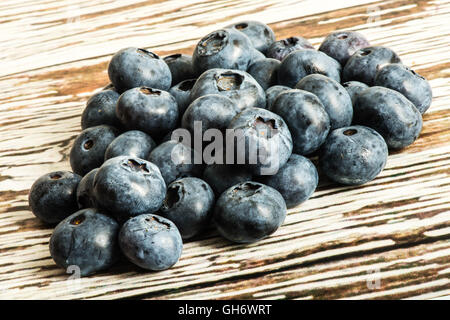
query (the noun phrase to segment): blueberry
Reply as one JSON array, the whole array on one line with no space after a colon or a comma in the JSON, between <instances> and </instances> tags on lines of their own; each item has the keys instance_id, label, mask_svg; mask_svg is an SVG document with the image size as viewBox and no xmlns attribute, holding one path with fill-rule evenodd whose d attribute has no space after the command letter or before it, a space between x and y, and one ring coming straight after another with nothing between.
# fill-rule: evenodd
<instances>
[{"instance_id":1,"label":"blueberry","mask_svg":"<svg viewBox=\"0 0 450 320\"><path fill-rule=\"evenodd\" d=\"M140 87L131 89L123 93L120 97L117 104L116 113L121 122L129 129L133 129L142 131L156 137L162 136L176 127L179 115L178 108L175 98L165 91L160 90L147 87Z\"/></svg>"},{"instance_id":2,"label":"blueberry","mask_svg":"<svg viewBox=\"0 0 450 320\"><path fill-rule=\"evenodd\" d=\"M169 220L159 216L151 214L143 214L127 221L122 227L119 234L119 244L123 253L131 262L144 269L158 271L167 269L174 265L180 258L182 251L182 238L175 224Z\"/></svg>"},{"instance_id":3,"label":"blueberry","mask_svg":"<svg viewBox=\"0 0 450 320\"><path fill-rule=\"evenodd\" d=\"M287 208L292 208L309 199L317 187L318 181L318 173L313 163L308 159L300 155L292 154L287 163L279 170L277 174L270 176L265 176L261 177L261 182L277 190L283 197L286 203Z\"/></svg>"},{"instance_id":4,"label":"blueberry","mask_svg":"<svg viewBox=\"0 0 450 320\"><path fill-rule=\"evenodd\" d=\"M193 149L179 142L173 140L169 140L159 145L150 154L148 160L158 166L162 176L167 185L177 179L190 176L200 176L202 172L202 168L201 164L195 164L196 153ZM200 159L201 161L201 154Z\"/></svg>"},{"instance_id":5,"label":"blueberry","mask_svg":"<svg viewBox=\"0 0 450 320\"><path fill-rule=\"evenodd\" d=\"M203 133L207 130L212 128L222 130L226 129L231 121L240 111L237 105L230 99L223 95L215 94L208 94L195 99L189 106L185 112L182 119L182 127L194 132L194 122L201 121Z\"/></svg>"},{"instance_id":6,"label":"blueberry","mask_svg":"<svg viewBox=\"0 0 450 320\"><path fill-rule=\"evenodd\" d=\"M271 110L282 117L286 122L292 135L293 143L293 152L302 155L307 155L316 151L325 140L330 130L330 118L323 105L317 96L309 92L297 89L291 89L280 93L273 104Z\"/></svg>"},{"instance_id":7,"label":"blueberry","mask_svg":"<svg viewBox=\"0 0 450 320\"><path fill-rule=\"evenodd\" d=\"M322 52L309 49L302 50L293 52L283 59L278 70L278 83L289 87L293 87L304 77L310 74L322 74L340 83L341 65L335 60Z\"/></svg>"},{"instance_id":8,"label":"blueberry","mask_svg":"<svg viewBox=\"0 0 450 320\"><path fill-rule=\"evenodd\" d=\"M281 117L265 109L257 108L249 108L244 110L233 119L228 127L236 138L234 145L238 164L244 162L251 172L258 175L273 174L286 163L292 152L292 138L287 125ZM230 137L227 133L227 144Z\"/></svg>"},{"instance_id":9,"label":"blueberry","mask_svg":"<svg viewBox=\"0 0 450 320\"><path fill-rule=\"evenodd\" d=\"M389 148L398 149L405 147L413 143L419 135L422 127L422 118L420 113L412 102L396 91L382 87L372 87L365 90L358 95L354 109L354 123L367 126L374 129L383 136Z\"/></svg>"},{"instance_id":10,"label":"blueberry","mask_svg":"<svg viewBox=\"0 0 450 320\"><path fill-rule=\"evenodd\" d=\"M372 47L369 47L356 51L348 60L343 69L343 81L345 82L353 80L362 82L370 86L373 85L377 71L386 65L392 63L397 63L401 62L399 57L395 52L388 48L380 46L376 46Z\"/></svg>"},{"instance_id":11,"label":"blueberry","mask_svg":"<svg viewBox=\"0 0 450 320\"><path fill-rule=\"evenodd\" d=\"M120 135L111 142L105 152L105 160L115 157L120 156L128 156L135 157L143 159L147 159L151 151L156 145L152 138L144 132L136 130L131 130L133 131L128 131Z\"/></svg>"},{"instance_id":12,"label":"blueberry","mask_svg":"<svg viewBox=\"0 0 450 320\"><path fill-rule=\"evenodd\" d=\"M191 101L207 94L220 94L226 96L236 103L241 110L251 107L259 107L264 108L266 104L265 97L265 92L252 76L246 72L237 70L215 69L211 69L202 74L197 80L191 91Z\"/></svg>"},{"instance_id":13,"label":"blueberry","mask_svg":"<svg viewBox=\"0 0 450 320\"><path fill-rule=\"evenodd\" d=\"M290 87L279 85L275 85L266 89L266 99L267 109L271 110L271 105L272 107L273 103L277 97L280 93L291 89Z\"/></svg>"},{"instance_id":14,"label":"blueberry","mask_svg":"<svg viewBox=\"0 0 450 320\"><path fill-rule=\"evenodd\" d=\"M66 171L57 171L43 175L34 182L29 193L29 204L34 215L44 222L51 224L59 223L62 220L73 213L78 210L76 191L81 178L79 175Z\"/></svg>"},{"instance_id":15,"label":"blueberry","mask_svg":"<svg viewBox=\"0 0 450 320\"><path fill-rule=\"evenodd\" d=\"M281 62L275 59L266 58L264 59L258 60L250 65L247 71L261 86L265 90L270 87L277 84L277 72Z\"/></svg>"},{"instance_id":16,"label":"blueberry","mask_svg":"<svg viewBox=\"0 0 450 320\"><path fill-rule=\"evenodd\" d=\"M225 28L232 28L245 34L251 41L254 48L263 53L265 53L269 47L275 40L275 35L271 28L265 24L261 22L255 21L243 21L228 26Z\"/></svg>"},{"instance_id":17,"label":"blueberry","mask_svg":"<svg viewBox=\"0 0 450 320\"><path fill-rule=\"evenodd\" d=\"M73 171L82 176L94 169L101 166L104 160L105 152L108 146L118 135L118 131L113 127L105 125L100 125L83 130L74 142L70 152L70 163Z\"/></svg>"},{"instance_id":18,"label":"blueberry","mask_svg":"<svg viewBox=\"0 0 450 320\"><path fill-rule=\"evenodd\" d=\"M398 91L411 101L414 104L421 114L424 114L431 104L432 98L432 90L428 81L423 77L408 67L401 64L388 64L377 72L375 79L375 85L389 88Z\"/></svg>"},{"instance_id":19,"label":"blueberry","mask_svg":"<svg viewBox=\"0 0 450 320\"><path fill-rule=\"evenodd\" d=\"M235 165L217 164L211 164L205 167L203 174L203 178L211 187L217 195L221 194L230 187L239 183L252 180L253 176L246 168L239 166Z\"/></svg>"},{"instance_id":20,"label":"blueberry","mask_svg":"<svg viewBox=\"0 0 450 320\"><path fill-rule=\"evenodd\" d=\"M224 192L217 201L213 215L213 221L221 235L231 241L241 243L251 243L262 239L270 235L276 231L284 221L286 216L286 205L284 200L280 193L271 187L264 185L260 183L247 181L231 187Z\"/></svg>"},{"instance_id":21,"label":"blueberry","mask_svg":"<svg viewBox=\"0 0 450 320\"><path fill-rule=\"evenodd\" d=\"M96 174L99 168L97 168L92 170L83 177L78 185L76 192L77 201L79 209L86 208L90 208L95 207L95 200L93 194L93 182Z\"/></svg>"},{"instance_id":22,"label":"blueberry","mask_svg":"<svg viewBox=\"0 0 450 320\"><path fill-rule=\"evenodd\" d=\"M217 68L243 70L246 70L251 62L254 54L253 52L254 48L249 38L244 34L234 29L227 28L215 31L202 38L194 50L193 61L194 70L197 74L201 74L209 69Z\"/></svg>"},{"instance_id":23,"label":"blueberry","mask_svg":"<svg viewBox=\"0 0 450 320\"><path fill-rule=\"evenodd\" d=\"M177 54L170 55L163 58L164 61L168 66L171 72L172 78L172 82L171 86L174 86L181 82L185 80L194 78L196 77L195 73L193 69L192 56L177 53Z\"/></svg>"},{"instance_id":24,"label":"blueberry","mask_svg":"<svg viewBox=\"0 0 450 320\"><path fill-rule=\"evenodd\" d=\"M158 210L164 199L166 192L166 186L159 170L156 165L145 160L132 157L122 156L107 160L100 168L94 177L93 191L96 203L106 212L113 214L120 221L124 221L130 217L145 213L152 213Z\"/></svg>"},{"instance_id":25,"label":"blueberry","mask_svg":"<svg viewBox=\"0 0 450 320\"><path fill-rule=\"evenodd\" d=\"M353 114L353 110L351 98L345 89L337 82L325 76L318 74L313 74L305 77L296 84L295 88L310 92L316 95L321 101L330 118L331 130L342 127L351 125Z\"/></svg>"},{"instance_id":26,"label":"blueberry","mask_svg":"<svg viewBox=\"0 0 450 320\"><path fill-rule=\"evenodd\" d=\"M190 96L191 92L192 89L196 81L196 79L189 79L181 82L170 88L169 93L174 97L176 101L178 106L179 116L181 117L191 102Z\"/></svg>"},{"instance_id":27,"label":"blueberry","mask_svg":"<svg viewBox=\"0 0 450 320\"><path fill-rule=\"evenodd\" d=\"M339 62L343 67L348 60L357 50L365 48L370 46L368 40L361 34L357 32L351 31L340 31L329 34L324 40L318 50L325 53Z\"/></svg>"},{"instance_id":28,"label":"blueberry","mask_svg":"<svg viewBox=\"0 0 450 320\"><path fill-rule=\"evenodd\" d=\"M292 52L299 50L308 49L314 49L314 48L309 41L302 37L292 37L280 40L272 43L267 50L266 55L268 58L272 58L281 61L288 55Z\"/></svg>"},{"instance_id":29,"label":"blueberry","mask_svg":"<svg viewBox=\"0 0 450 320\"><path fill-rule=\"evenodd\" d=\"M357 96L364 90L368 88L369 87L365 84L361 82L355 81L349 81L342 84L342 85L347 91L352 101L352 105L354 105L356 101Z\"/></svg>"},{"instance_id":30,"label":"blueberry","mask_svg":"<svg viewBox=\"0 0 450 320\"><path fill-rule=\"evenodd\" d=\"M114 86L120 93L133 88L144 86L162 90L167 90L171 87L172 78L170 70L166 63L157 55L144 49L130 47L118 51L112 58L108 66L108 74L110 79Z\"/></svg>"},{"instance_id":31,"label":"blueberry","mask_svg":"<svg viewBox=\"0 0 450 320\"><path fill-rule=\"evenodd\" d=\"M260 60L262 60L266 59L266 56L262 53L259 51L255 49L252 49L250 53L251 57L247 70L251 65Z\"/></svg>"},{"instance_id":32,"label":"blueberry","mask_svg":"<svg viewBox=\"0 0 450 320\"><path fill-rule=\"evenodd\" d=\"M158 213L158 214L172 221L177 227L183 239L189 239L200 233L208 224L210 220L215 199L214 194L210 186L204 181L200 179L192 177L187 177L173 181L168 187L166 197Z\"/></svg>"},{"instance_id":33,"label":"blueberry","mask_svg":"<svg viewBox=\"0 0 450 320\"><path fill-rule=\"evenodd\" d=\"M351 185L358 185L363 184L372 180L380 173L386 164L388 153L388 149L383 137L374 130L370 128L362 126L351 126L333 130L319 151L319 164L324 174L334 181L342 184Z\"/></svg>"},{"instance_id":34,"label":"blueberry","mask_svg":"<svg viewBox=\"0 0 450 320\"><path fill-rule=\"evenodd\" d=\"M50 239L50 254L57 265L66 269L72 266L78 267L80 271L80 275L85 276L110 268L120 257L120 251L117 242L117 238L119 231L119 226L117 222L110 217L98 212L94 209L85 209L77 212L60 222L55 229Z\"/></svg>"},{"instance_id":35,"label":"blueberry","mask_svg":"<svg viewBox=\"0 0 450 320\"><path fill-rule=\"evenodd\" d=\"M119 128L120 126L120 122L115 113L116 105L118 99L120 95L116 91L109 89L98 92L95 94L87 101L87 105L82 114L81 121L81 126L83 130L90 127L101 125L110 125Z\"/></svg>"}]
</instances>

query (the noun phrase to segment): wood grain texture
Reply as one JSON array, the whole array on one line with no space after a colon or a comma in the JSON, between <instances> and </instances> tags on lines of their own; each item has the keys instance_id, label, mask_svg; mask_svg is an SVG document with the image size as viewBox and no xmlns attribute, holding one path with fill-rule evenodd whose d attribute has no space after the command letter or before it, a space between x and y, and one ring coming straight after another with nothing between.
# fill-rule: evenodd
<instances>
[{"instance_id":1,"label":"wood grain texture","mask_svg":"<svg viewBox=\"0 0 450 320\"><path fill-rule=\"evenodd\" d=\"M127 1L7 1L0 2L0 57L2 64L0 72L0 298L52 299L125 298L182 298L205 299L243 298L262 299L273 298L304 299L345 298L368 299L390 298L443 299L450 297L450 79L450 24L450 1L330 1L273 1ZM132 46L146 47L162 55L174 52L190 52L198 39L212 30L243 19L260 20L270 24L279 39L292 34L306 36L317 48L325 35L333 30L350 29L362 32L373 44L390 46L401 55L402 60L430 80L434 95L433 104L425 116L422 134L412 146L391 154L385 170L373 181L361 187L341 187L331 183L322 176L318 189L310 200L289 212L285 223L273 236L258 243L246 246L227 243L212 231L200 240L186 243L181 261L172 269L157 273L144 273L123 260L109 272L71 282L65 272L55 266L48 253L48 240L52 230L35 219L28 208L27 195L32 182L43 173L61 169L70 169L68 155L72 141L80 131L80 116L88 96L108 83L106 67L112 53L123 47Z\"/></svg>"}]
</instances>

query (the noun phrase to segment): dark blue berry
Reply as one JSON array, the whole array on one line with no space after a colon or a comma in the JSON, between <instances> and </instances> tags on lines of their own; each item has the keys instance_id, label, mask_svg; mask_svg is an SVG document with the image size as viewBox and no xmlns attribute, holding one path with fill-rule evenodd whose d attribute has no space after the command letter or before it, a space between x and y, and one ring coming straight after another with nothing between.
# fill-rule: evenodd
<instances>
[{"instance_id":1,"label":"dark blue berry","mask_svg":"<svg viewBox=\"0 0 450 320\"><path fill-rule=\"evenodd\" d=\"M243 21L228 26L225 28L232 28L245 34L251 41L254 48L263 53L265 53L269 47L275 40L275 35L271 28L265 24L261 22L255 21Z\"/></svg>"},{"instance_id":2,"label":"dark blue berry","mask_svg":"<svg viewBox=\"0 0 450 320\"><path fill-rule=\"evenodd\" d=\"M270 235L276 231L284 221L286 214L286 205L284 200L280 193L271 187L255 182L247 181L231 187L224 192L219 198L216 204L213 216L213 221L221 235L231 241L241 243L251 243L262 239Z\"/></svg>"},{"instance_id":3,"label":"dark blue berry","mask_svg":"<svg viewBox=\"0 0 450 320\"><path fill-rule=\"evenodd\" d=\"M144 86L163 90L167 90L171 87L172 78L170 70L166 63L157 55L144 49L130 47L118 51L112 58L108 67L108 74L111 81L114 86L120 93L133 88Z\"/></svg>"},{"instance_id":4,"label":"dark blue berry","mask_svg":"<svg viewBox=\"0 0 450 320\"><path fill-rule=\"evenodd\" d=\"M322 52L309 49L302 50L293 52L284 58L278 70L278 83L292 88L304 77L310 74L322 74L340 83L341 66L337 61Z\"/></svg>"},{"instance_id":5,"label":"dark blue berry","mask_svg":"<svg viewBox=\"0 0 450 320\"><path fill-rule=\"evenodd\" d=\"M380 173L386 164L388 153L388 149L383 137L374 130L370 128L362 126L351 126L333 130L321 148L319 154L319 162L322 172L332 180L339 183L349 185L358 185L363 184L372 180Z\"/></svg>"},{"instance_id":6,"label":"dark blue berry","mask_svg":"<svg viewBox=\"0 0 450 320\"><path fill-rule=\"evenodd\" d=\"M209 94L220 94L232 99L241 110L251 107L259 107L264 108L266 104L265 97L265 92L253 77L246 72L237 70L216 69L212 69L203 73L197 80L191 91L191 101L193 101L199 97Z\"/></svg>"},{"instance_id":7,"label":"dark blue berry","mask_svg":"<svg viewBox=\"0 0 450 320\"><path fill-rule=\"evenodd\" d=\"M173 181L168 187L166 197L158 213L158 214L172 221L177 227L183 239L188 239L193 237L198 234L209 224L215 199L213 191L209 185L204 181L200 179L192 177L187 177Z\"/></svg>"},{"instance_id":8,"label":"dark blue berry","mask_svg":"<svg viewBox=\"0 0 450 320\"><path fill-rule=\"evenodd\" d=\"M152 138L147 134L141 131L135 130L131 130L133 131L128 131L120 135L111 142L105 152L105 160L119 156L126 156L135 157L143 159L147 159L151 151L156 145Z\"/></svg>"},{"instance_id":9,"label":"dark blue berry","mask_svg":"<svg viewBox=\"0 0 450 320\"><path fill-rule=\"evenodd\" d=\"M79 175L83 176L92 170L101 166L104 161L105 152L110 143L117 137L118 131L113 127L105 125L98 126L92 127L83 130L74 142L70 152L70 163L73 171Z\"/></svg>"},{"instance_id":10,"label":"dark blue berry","mask_svg":"<svg viewBox=\"0 0 450 320\"><path fill-rule=\"evenodd\" d=\"M286 203L287 208L292 208L309 199L317 187L318 181L318 173L313 163L308 159L300 155L292 154L287 163L273 176L263 176L260 181L265 184L277 190L283 197Z\"/></svg>"},{"instance_id":11,"label":"dark blue berry","mask_svg":"<svg viewBox=\"0 0 450 320\"><path fill-rule=\"evenodd\" d=\"M273 104L271 110L282 117L286 122L292 135L293 143L293 152L302 155L307 155L316 151L325 140L330 130L330 118L323 105L317 96L307 91L296 89L291 89L280 93Z\"/></svg>"},{"instance_id":12,"label":"dark blue berry","mask_svg":"<svg viewBox=\"0 0 450 320\"><path fill-rule=\"evenodd\" d=\"M164 61L168 66L171 72L172 78L172 87L185 80L195 78L196 76L193 67L192 60L192 56L177 53L177 54L170 55L163 58Z\"/></svg>"},{"instance_id":13,"label":"dark blue berry","mask_svg":"<svg viewBox=\"0 0 450 320\"><path fill-rule=\"evenodd\" d=\"M164 180L167 185L177 179L190 176L201 176L202 171L203 169L201 165L202 161L201 155L196 156L196 152L192 148L174 140L169 140L156 147L150 154L148 159L158 167ZM195 161L197 156L200 156L200 164L196 164Z\"/></svg>"},{"instance_id":14,"label":"dark blue berry","mask_svg":"<svg viewBox=\"0 0 450 320\"><path fill-rule=\"evenodd\" d=\"M280 93L291 89L290 87L279 85L274 85L276 86L269 87L266 91L266 108L270 110L275 100Z\"/></svg>"},{"instance_id":15,"label":"dark blue berry","mask_svg":"<svg viewBox=\"0 0 450 320\"><path fill-rule=\"evenodd\" d=\"M422 126L422 118L420 113L412 102L396 91L382 87L370 87L359 94L354 107L354 123L370 127L374 129L383 136L389 148L398 149L405 147L413 143L419 136Z\"/></svg>"},{"instance_id":16,"label":"dark blue berry","mask_svg":"<svg viewBox=\"0 0 450 320\"><path fill-rule=\"evenodd\" d=\"M151 214L143 214L127 221L122 227L119 234L119 241L120 247L123 253L131 262L144 269L158 271L167 269L174 265L180 258L182 251L182 238L175 224L169 220L159 216Z\"/></svg>"},{"instance_id":17,"label":"dark blue berry","mask_svg":"<svg viewBox=\"0 0 450 320\"><path fill-rule=\"evenodd\" d=\"M234 29L227 28L212 32L200 40L195 49L194 48L193 61L194 71L199 75L207 70L215 68L246 70L253 59L253 51L255 50L249 38L244 34Z\"/></svg>"},{"instance_id":18,"label":"dark blue berry","mask_svg":"<svg viewBox=\"0 0 450 320\"><path fill-rule=\"evenodd\" d=\"M93 190L96 204L106 212L113 214L120 221L124 221L130 217L145 213L151 213L157 211L163 202L166 192L166 185L157 166L145 160L131 157L122 156L107 160L100 168L96 174L94 179Z\"/></svg>"},{"instance_id":19,"label":"dark blue berry","mask_svg":"<svg viewBox=\"0 0 450 320\"><path fill-rule=\"evenodd\" d=\"M237 163L239 164L239 158L241 158L252 173L259 175L273 174L287 162L292 152L293 147L291 134L285 122L281 117L274 113L265 109L257 108L248 108L239 113L231 122L228 128L233 130L232 133L237 137L235 141L235 154L238 159ZM229 143L229 136L227 136L227 143Z\"/></svg>"},{"instance_id":20,"label":"dark blue berry","mask_svg":"<svg viewBox=\"0 0 450 320\"><path fill-rule=\"evenodd\" d=\"M401 64L389 64L379 70L375 79L375 85L389 88L398 91L411 101L414 104L421 114L425 113L428 108L430 107L432 99L432 90L428 81L423 77L408 67Z\"/></svg>"},{"instance_id":21,"label":"dark blue berry","mask_svg":"<svg viewBox=\"0 0 450 320\"><path fill-rule=\"evenodd\" d=\"M93 182L96 174L99 168L97 168L92 170L83 177L78 185L76 193L77 198L77 202L80 209L87 208L91 208L95 207L95 199L93 195Z\"/></svg>"},{"instance_id":22,"label":"dark blue berry","mask_svg":"<svg viewBox=\"0 0 450 320\"><path fill-rule=\"evenodd\" d=\"M357 50L365 48L370 46L368 40L361 34L357 32L351 31L340 31L329 34L324 40L318 50L325 53L339 62L343 67L348 60Z\"/></svg>"},{"instance_id":23,"label":"dark blue berry","mask_svg":"<svg viewBox=\"0 0 450 320\"><path fill-rule=\"evenodd\" d=\"M98 212L94 209L85 209L77 212L60 222L53 232L50 241L50 254L58 266L66 269L71 266L79 268L80 274L82 276L90 275L96 272L105 270L111 267L120 257L120 251L117 242L119 227L118 223L110 217Z\"/></svg>"},{"instance_id":24,"label":"dark blue berry","mask_svg":"<svg viewBox=\"0 0 450 320\"><path fill-rule=\"evenodd\" d=\"M66 171L57 171L43 175L34 182L29 193L29 203L32 213L45 223L53 224L58 223L65 218L78 210L76 194L77 188L81 178L78 174Z\"/></svg>"},{"instance_id":25,"label":"dark blue berry","mask_svg":"<svg viewBox=\"0 0 450 320\"><path fill-rule=\"evenodd\" d=\"M181 82L170 88L169 92L175 99L178 105L179 117L183 117L182 116L187 108L191 102L191 98L190 97L191 91L196 81L196 79L189 79Z\"/></svg>"},{"instance_id":26,"label":"dark blue berry","mask_svg":"<svg viewBox=\"0 0 450 320\"><path fill-rule=\"evenodd\" d=\"M237 105L230 99L223 95L215 94L208 94L195 99L189 106L185 112L182 119L182 127L194 132L194 126L196 121L200 121L202 126L203 133L207 130L212 128L222 130L226 129L231 121L240 111Z\"/></svg>"},{"instance_id":27,"label":"dark blue berry","mask_svg":"<svg viewBox=\"0 0 450 320\"><path fill-rule=\"evenodd\" d=\"M366 47L355 52L348 60L342 72L343 80L345 82L352 80L362 82L370 86L374 84L376 73L383 67L388 64L401 62L399 57L395 52L388 48L380 46L375 46L373 47Z\"/></svg>"},{"instance_id":28,"label":"dark blue berry","mask_svg":"<svg viewBox=\"0 0 450 320\"><path fill-rule=\"evenodd\" d=\"M310 49L314 49L314 48L309 41L302 37L292 37L280 40L272 43L267 50L266 55L268 58L272 58L281 61L288 55L292 52L299 50Z\"/></svg>"},{"instance_id":29,"label":"dark blue berry","mask_svg":"<svg viewBox=\"0 0 450 320\"><path fill-rule=\"evenodd\" d=\"M131 130L139 130L156 137L164 136L168 132L176 127L179 115L177 103L174 97L169 94L168 92L146 87L140 87L131 89L123 93L120 97L117 104L116 113L118 117L125 127Z\"/></svg>"},{"instance_id":30,"label":"dark blue berry","mask_svg":"<svg viewBox=\"0 0 450 320\"><path fill-rule=\"evenodd\" d=\"M115 113L117 100L118 100L120 95L114 90L108 89L99 92L95 94L87 101L87 105L82 114L81 121L81 126L83 130L90 127L101 125L110 125L116 127L120 127L120 122Z\"/></svg>"},{"instance_id":31,"label":"dark blue berry","mask_svg":"<svg viewBox=\"0 0 450 320\"><path fill-rule=\"evenodd\" d=\"M278 60L270 58L266 58L264 59L258 60L251 64L247 71L261 86L265 90L271 86L276 85L278 80L277 77L277 72L281 62Z\"/></svg>"},{"instance_id":32,"label":"dark blue berry","mask_svg":"<svg viewBox=\"0 0 450 320\"><path fill-rule=\"evenodd\" d=\"M322 103L330 119L331 130L350 125L352 121L353 113L352 102L350 97L344 87L334 80L319 74L313 74L305 77L296 84L295 88L310 92L316 95Z\"/></svg>"},{"instance_id":33,"label":"dark blue berry","mask_svg":"<svg viewBox=\"0 0 450 320\"><path fill-rule=\"evenodd\" d=\"M236 184L243 182L252 180L253 176L245 167L235 165L217 164L211 164L205 167L203 174L203 178L211 187L217 195L221 194L227 189Z\"/></svg>"}]
</instances>

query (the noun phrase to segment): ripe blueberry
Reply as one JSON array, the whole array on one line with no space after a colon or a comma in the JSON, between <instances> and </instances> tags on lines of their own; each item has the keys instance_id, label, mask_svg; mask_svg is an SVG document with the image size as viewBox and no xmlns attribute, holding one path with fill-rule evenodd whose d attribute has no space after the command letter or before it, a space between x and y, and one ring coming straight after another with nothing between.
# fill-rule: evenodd
<instances>
[{"instance_id":1,"label":"ripe blueberry","mask_svg":"<svg viewBox=\"0 0 450 320\"><path fill-rule=\"evenodd\" d=\"M108 67L108 74L111 81L114 86L120 93L133 88L144 86L162 90L167 90L171 87L172 78L170 70L166 63L157 55L144 49L130 47L118 51L112 58Z\"/></svg>"},{"instance_id":2,"label":"ripe blueberry","mask_svg":"<svg viewBox=\"0 0 450 320\"><path fill-rule=\"evenodd\" d=\"M70 152L70 163L73 171L79 175L83 176L92 170L101 166L104 160L105 151L109 145L118 135L118 131L113 127L105 125L98 126L92 127L83 130L74 142Z\"/></svg>"},{"instance_id":3,"label":"ripe blueberry","mask_svg":"<svg viewBox=\"0 0 450 320\"><path fill-rule=\"evenodd\" d=\"M59 223L62 220L73 213L78 210L76 195L76 191L81 178L78 174L66 171L57 171L43 175L34 182L29 193L29 204L34 215L44 222L51 224Z\"/></svg>"},{"instance_id":4,"label":"ripe blueberry","mask_svg":"<svg viewBox=\"0 0 450 320\"><path fill-rule=\"evenodd\" d=\"M354 109L354 124L358 124L370 127L374 129L383 136L389 148L398 149L405 147L413 143L419 135L422 127L422 118L420 113L414 105L414 104L398 92L387 88L377 87L371 87L365 90L358 95Z\"/></svg>"},{"instance_id":5,"label":"ripe blueberry","mask_svg":"<svg viewBox=\"0 0 450 320\"><path fill-rule=\"evenodd\" d=\"M398 63L396 64L388 64L377 72L375 80L375 85L389 88L399 92L409 99L414 104L421 114L424 114L426 110L430 107L432 99L432 90L428 81L423 77L408 67Z\"/></svg>"},{"instance_id":6,"label":"ripe blueberry","mask_svg":"<svg viewBox=\"0 0 450 320\"><path fill-rule=\"evenodd\" d=\"M278 70L278 83L292 88L304 77L310 74L322 74L340 83L341 66L337 61L322 52L309 49L304 49L306 50L294 51L283 59Z\"/></svg>"},{"instance_id":7,"label":"ripe blueberry","mask_svg":"<svg viewBox=\"0 0 450 320\"><path fill-rule=\"evenodd\" d=\"M94 209L85 209L77 212L60 222L55 229L50 239L50 254L57 265L66 269L71 266L79 267L81 276L86 276L109 268L117 261L120 255L120 251L117 242L117 238L119 230L119 225L114 219L99 212Z\"/></svg>"},{"instance_id":8,"label":"ripe blueberry","mask_svg":"<svg viewBox=\"0 0 450 320\"><path fill-rule=\"evenodd\" d=\"M330 130L330 118L323 105L317 96L304 90L292 89L280 93L273 104L271 110L283 118L286 122L292 135L293 143L293 152L302 155L307 155L316 151L325 140Z\"/></svg>"},{"instance_id":9,"label":"ripe blueberry","mask_svg":"<svg viewBox=\"0 0 450 320\"><path fill-rule=\"evenodd\" d=\"M231 187L224 192L219 198L216 204L213 216L213 221L221 235L231 241L241 243L251 243L262 239L274 233L284 221L286 214L286 205L284 200L280 193L271 187L255 182L247 181Z\"/></svg>"},{"instance_id":10,"label":"ripe blueberry","mask_svg":"<svg viewBox=\"0 0 450 320\"><path fill-rule=\"evenodd\" d=\"M340 31L329 34L324 40L318 50L325 53L339 62L343 67L350 57L358 50L370 46L368 40L361 34L357 32L351 31Z\"/></svg>"},{"instance_id":11,"label":"ripe blueberry","mask_svg":"<svg viewBox=\"0 0 450 320\"><path fill-rule=\"evenodd\" d=\"M383 137L374 130L370 128L362 126L353 126L336 129L332 131L319 151L319 164L324 174L334 181L342 184L351 185L360 185L372 180L380 173L386 164L388 153L388 149Z\"/></svg>"},{"instance_id":12,"label":"ripe blueberry","mask_svg":"<svg viewBox=\"0 0 450 320\"><path fill-rule=\"evenodd\" d=\"M143 214L128 220L122 227L119 234L119 244L123 253L131 262L144 269L158 271L167 269L174 265L180 258L182 251L182 238L175 224L169 220L159 216L151 214Z\"/></svg>"},{"instance_id":13,"label":"ripe blueberry","mask_svg":"<svg viewBox=\"0 0 450 320\"><path fill-rule=\"evenodd\" d=\"M151 151L156 145L152 138L147 134L141 131L136 130L132 130L124 133L115 138L109 145L105 152L105 161L111 158L119 156L126 156L135 157L143 159L147 159Z\"/></svg>"},{"instance_id":14,"label":"ripe blueberry","mask_svg":"<svg viewBox=\"0 0 450 320\"><path fill-rule=\"evenodd\" d=\"M305 77L296 84L295 88L310 92L316 95L320 100L329 116L330 120L331 130L341 127L348 126L352 123L353 111L351 98L345 89L337 82L325 76L318 74L313 74Z\"/></svg>"},{"instance_id":15,"label":"ripe blueberry","mask_svg":"<svg viewBox=\"0 0 450 320\"><path fill-rule=\"evenodd\" d=\"M137 158L124 156L120 156L107 160L100 168L95 176L93 184L93 190L95 201L102 210L112 214L121 222L133 216L145 213L151 213L157 211L163 202L166 192L166 186L159 170L157 166L145 160Z\"/></svg>"}]
</instances>

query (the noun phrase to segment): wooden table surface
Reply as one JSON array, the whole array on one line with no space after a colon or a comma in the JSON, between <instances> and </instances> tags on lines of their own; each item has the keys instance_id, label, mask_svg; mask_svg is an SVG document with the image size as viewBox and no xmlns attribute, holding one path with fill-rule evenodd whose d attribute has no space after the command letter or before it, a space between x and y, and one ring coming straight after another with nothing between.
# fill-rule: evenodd
<instances>
[{"instance_id":1,"label":"wooden table surface","mask_svg":"<svg viewBox=\"0 0 450 320\"><path fill-rule=\"evenodd\" d=\"M0 299L18 299L142 298L149 299L183 298L198 299L245 298L304 299L345 298L363 299L380 298L450 298L450 78L450 1L324 1L316 0L264 1L226 0L116 1L2 0L0 6ZM340 187L321 178L320 186L310 200L289 212L284 225L271 237L253 245L236 245L225 241L212 232L199 241L185 243L182 259L172 269L159 273L143 272L123 261L109 272L76 280L55 265L49 255L48 242L52 230L41 223L29 211L27 197L30 186L38 176L54 170L69 169L68 156L72 141L80 131L80 116L88 96L108 83L106 68L111 55L122 47L146 47L161 55L176 52L190 53L200 37L223 26L244 19L260 20L270 24L279 39L291 35L300 35L310 39L317 48L325 35L334 30L350 29L360 31L375 45L385 45L394 49L406 63L430 80L434 95L432 106L426 114L420 138L410 147L390 155L385 169L377 179L361 187Z\"/></svg>"}]
</instances>

